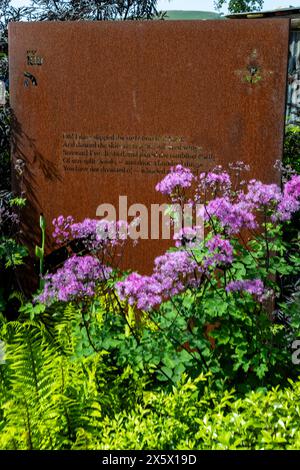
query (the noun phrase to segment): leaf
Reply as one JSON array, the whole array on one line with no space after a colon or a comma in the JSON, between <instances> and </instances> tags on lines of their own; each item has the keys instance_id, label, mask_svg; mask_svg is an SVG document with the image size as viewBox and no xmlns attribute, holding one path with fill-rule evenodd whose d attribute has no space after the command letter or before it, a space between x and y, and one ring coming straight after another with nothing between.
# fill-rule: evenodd
<instances>
[{"instance_id":1,"label":"leaf","mask_svg":"<svg viewBox=\"0 0 300 470\"><path fill-rule=\"evenodd\" d=\"M43 258L43 251L39 246L35 246L35 253L36 257L41 258L39 259Z\"/></svg>"},{"instance_id":2,"label":"leaf","mask_svg":"<svg viewBox=\"0 0 300 470\"><path fill-rule=\"evenodd\" d=\"M44 216L42 215L40 215L40 227L42 231L45 231L46 227L46 220Z\"/></svg>"}]
</instances>

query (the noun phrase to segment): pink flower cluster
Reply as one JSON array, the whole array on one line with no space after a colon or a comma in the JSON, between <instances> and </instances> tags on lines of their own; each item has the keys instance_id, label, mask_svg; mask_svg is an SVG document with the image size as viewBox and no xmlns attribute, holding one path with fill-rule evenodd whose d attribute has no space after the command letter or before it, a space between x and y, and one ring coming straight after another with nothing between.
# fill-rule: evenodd
<instances>
[{"instance_id":1,"label":"pink flower cluster","mask_svg":"<svg viewBox=\"0 0 300 470\"><path fill-rule=\"evenodd\" d=\"M57 244L62 244L71 237L71 228L74 223L74 220L72 216L69 216L65 217L61 215L54 219L53 219L52 223L54 227L54 231L52 235L55 240Z\"/></svg>"},{"instance_id":2,"label":"pink flower cluster","mask_svg":"<svg viewBox=\"0 0 300 470\"><path fill-rule=\"evenodd\" d=\"M257 208L261 206L267 206L271 204L277 204L281 199L281 191L279 187L275 184L264 184L257 180L250 180L250 181L247 187L248 191L246 195L242 195L241 199L253 205L252 209Z\"/></svg>"},{"instance_id":3,"label":"pink flower cluster","mask_svg":"<svg viewBox=\"0 0 300 470\"><path fill-rule=\"evenodd\" d=\"M213 191L219 189L223 191L229 190L231 186L231 180L229 174L225 171L222 170L222 167L217 167L214 171L206 173L202 172L199 176L199 187L198 185L199 190L203 192L209 189Z\"/></svg>"},{"instance_id":4,"label":"pink flower cluster","mask_svg":"<svg viewBox=\"0 0 300 470\"><path fill-rule=\"evenodd\" d=\"M130 305L136 305L138 309L147 311L160 304L162 300L162 287L156 280L153 276L144 276L134 272L127 277L125 281L118 282L116 286L120 299L123 300L127 299Z\"/></svg>"},{"instance_id":5,"label":"pink flower cluster","mask_svg":"<svg viewBox=\"0 0 300 470\"><path fill-rule=\"evenodd\" d=\"M238 234L243 229L253 229L257 228L258 224L255 212L263 207L272 212L271 220L276 221L276 220L283 221L290 220L293 214L300 210L300 175L293 175L285 184L282 192L276 184L264 184L257 180L251 180L247 187L247 192L241 191L238 193L235 201L226 194L224 197L216 197L207 203L204 214L205 220L209 221L211 217L216 217L221 225L229 235Z\"/></svg>"},{"instance_id":6,"label":"pink flower cluster","mask_svg":"<svg viewBox=\"0 0 300 470\"><path fill-rule=\"evenodd\" d=\"M196 262L191 253L182 250L173 252L169 252L155 259L153 274L150 276L143 276L136 273L132 273L123 281L117 283L116 287L121 300L127 299L131 305L136 305L139 309L147 311L150 310L164 301L176 295L190 287L195 288L200 284L202 275L208 267L227 264L233 262L233 249L229 241L225 240L217 235L207 242L207 246L209 250L209 254L205 259L202 267Z\"/></svg>"},{"instance_id":7,"label":"pink flower cluster","mask_svg":"<svg viewBox=\"0 0 300 470\"><path fill-rule=\"evenodd\" d=\"M260 220L256 213L262 209L270 216L272 221L285 221L290 219L294 213L300 210L300 175L293 175L284 185L282 192L276 184L265 184L256 180L250 180L246 188L233 191L229 174L218 167L213 172L200 174L194 203L197 199L197 194L207 188L211 191L222 190L222 195L215 197L204 205L204 219L210 227L209 231L214 233L205 243L199 235L199 227L184 228L174 237L177 247L187 248L176 251L168 252L162 256L156 258L152 275L144 276L133 272L123 281L117 283L116 288L122 300L128 299L129 303L143 310L150 310L166 300L190 287L197 288L204 278L211 276L215 268L223 268L233 263L234 257L233 246L227 238L241 232L241 230L259 228ZM111 270L100 263L96 256L88 256L79 257L74 256L66 261L63 267L54 274L45 276L46 285L38 300L48 303L58 300L67 301L94 295L98 283L108 278ZM93 254L123 243L128 237L130 227L124 222L111 222L86 219L80 223L75 223L72 217L59 216L54 222L54 237L58 243L64 243L69 240L80 240L88 251ZM175 198L184 194L183 189L190 188L196 179L190 170L178 164L156 187L157 191ZM259 279L232 280L226 287L226 292L237 292L246 291L262 302L267 294L263 282ZM201 264L196 260L194 247L201 252Z\"/></svg>"},{"instance_id":8,"label":"pink flower cluster","mask_svg":"<svg viewBox=\"0 0 300 470\"><path fill-rule=\"evenodd\" d=\"M175 233L174 237L173 238L175 241L175 246L178 247L183 247L192 248L198 246L199 246L199 244L203 239L203 233L202 235L203 230L199 227L195 226L196 227L185 227L179 230L179 232Z\"/></svg>"},{"instance_id":9,"label":"pink flower cluster","mask_svg":"<svg viewBox=\"0 0 300 470\"><path fill-rule=\"evenodd\" d=\"M227 292L230 292L245 291L251 294L257 296L258 300L262 301L266 293L263 282L259 279L255 279L253 280L239 280L230 282L227 286L226 289Z\"/></svg>"},{"instance_id":10,"label":"pink flower cluster","mask_svg":"<svg viewBox=\"0 0 300 470\"><path fill-rule=\"evenodd\" d=\"M189 188L194 180L194 177L190 169L185 168L181 165L177 165L176 167L172 167L170 172L162 181L157 184L155 189L163 194L171 196L177 188Z\"/></svg>"},{"instance_id":11,"label":"pink flower cluster","mask_svg":"<svg viewBox=\"0 0 300 470\"><path fill-rule=\"evenodd\" d=\"M201 273L197 264L186 251L177 251L173 252L169 252L155 259L154 273L150 276L143 276L136 273L132 273L123 281L116 283L117 290L121 300L127 299L131 305L136 305L139 309L147 311L150 310L165 300L185 290L190 286L194 286L200 281Z\"/></svg>"},{"instance_id":12,"label":"pink flower cluster","mask_svg":"<svg viewBox=\"0 0 300 470\"><path fill-rule=\"evenodd\" d=\"M111 246L115 246L121 243L127 239L128 232L129 228L127 223L123 221L116 222L112 221L92 219L87 218L78 223L74 223L73 217L69 216L65 218L62 215L53 220L54 229L53 236L55 240L58 244L63 244L70 240L76 239L81 241L87 250L94 252L106 249L108 245Z\"/></svg>"},{"instance_id":13,"label":"pink flower cluster","mask_svg":"<svg viewBox=\"0 0 300 470\"><path fill-rule=\"evenodd\" d=\"M229 234L238 234L243 228L255 229L257 226L255 215L252 211L253 208L251 204L244 201L240 201L235 203L230 201L228 196L216 198L208 202L204 215L205 221L210 221L211 217L216 217L221 225L226 231Z\"/></svg>"},{"instance_id":14,"label":"pink flower cluster","mask_svg":"<svg viewBox=\"0 0 300 470\"><path fill-rule=\"evenodd\" d=\"M56 301L61 301L65 302L74 300L79 298L92 297L95 293L97 284L101 281L107 280L111 274L111 269L101 264L99 260L92 256L88 255L86 256L73 256L66 261L63 266L57 270L55 274L49 274L44 277L45 283L43 291L36 299L36 300L45 304L49 305Z\"/></svg>"},{"instance_id":15,"label":"pink flower cluster","mask_svg":"<svg viewBox=\"0 0 300 470\"><path fill-rule=\"evenodd\" d=\"M275 217L276 218L282 221L290 220L293 214L294 213L300 210L300 175L293 175L290 180L286 182L284 186L282 198L278 206L277 213Z\"/></svg>"},{"instance_id":16,"label":"pink flower cluster","mask_svg":"<svg viewBox=\"0 0 300 470\"><path fill-rule=\"evenodd\" d=\"M233 248L231 244L228 240L222 238L218 235L214 236L214 237L207 241L206 246L209 251L209 255L205 256L203 264L205 269L211 266L215 267L227 265L233 263Z\"/></svg>"}]
</instances>

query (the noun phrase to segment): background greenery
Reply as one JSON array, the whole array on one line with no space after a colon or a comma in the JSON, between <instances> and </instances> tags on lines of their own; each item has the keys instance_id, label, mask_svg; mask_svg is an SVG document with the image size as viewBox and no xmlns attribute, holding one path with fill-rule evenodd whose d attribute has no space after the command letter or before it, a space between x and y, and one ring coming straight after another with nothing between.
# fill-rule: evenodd
<instances>
[{"instance_id":1,"label":"background greenery","mask_svg":"<svg viewBox=\"0 0 300 470\"><path fill-rule=\"evenodd\" d=\"M226 5L230 13L237 13L246 12L257 11L261 10L263 6L264 0L215 0L214 4L215 4L216 9L220 9Z\"/></svg>"}]
</instances>

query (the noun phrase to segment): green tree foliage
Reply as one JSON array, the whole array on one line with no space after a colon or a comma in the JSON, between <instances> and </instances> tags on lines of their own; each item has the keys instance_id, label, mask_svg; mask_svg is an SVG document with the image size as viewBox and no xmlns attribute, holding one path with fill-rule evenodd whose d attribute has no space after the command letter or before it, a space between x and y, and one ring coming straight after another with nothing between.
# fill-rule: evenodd
<instances>
[{"instance_id":1,"label":"green tree foliage","mask_svg":"<svg viewBox=\"0 0 300 470\"><path fill-rule=\"evenodd\" d=\"M285 166L289 166L299 174L300 174L300 126L291 124L286 127L285 139L284 144L284 149L283 162Z\"/></svg>"},{"instance_id":2,"label":"green tree foliage","mask_svg":"<svg viewBox=\"0 0 300 470\"><path fill-rule=\"evenodd\" d=\"M112 20L148 20L159 16L156 6L158 0L117 0L113 1L109 0L70 0L66 1L62 0L32 0L31 11L31 18L35 20Z\"/></svg>"},{"instance_id":3,"label":"green tree foliage","mask_svg":"<svg viewBox=\"0 0 300 470\"><path fill-rule=\"evenodd\" d=\"M9 21L19 21L22 19L29 18L31 9L27 7L15 7L11 5L11 0L0 0L0 43L2 51L7 52L7 41L8 37L7 32L7 26Z\"/></svg>"},{"instance_id":4,"label":"green tree foliage","mask_svg":"<svg viewBox=\"0 0 300 470\"><path fill-rule=\"evenodd\" d=\"M248 12L257 11L261 10L263 6L264 0L215 0L215 7L219 10L225 6L227 6L228 9L230 13L237 13Z\"/></svg>"}]
</instances>

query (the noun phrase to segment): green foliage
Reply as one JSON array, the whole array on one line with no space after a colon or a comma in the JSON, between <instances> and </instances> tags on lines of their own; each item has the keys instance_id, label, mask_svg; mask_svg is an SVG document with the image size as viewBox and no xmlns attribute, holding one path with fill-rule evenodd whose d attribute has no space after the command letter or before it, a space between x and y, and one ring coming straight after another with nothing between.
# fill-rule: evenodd
<instances>
[{"instance_id":1,"label":"green foliage","mask_svg":"<svg viewBox=\"0 0 300 470\"><path fill-rule=\"evenodd\" d=\"M4 106L0 106L0 190L10 190L10 149L9 145L10 133L10 111L8 107ZM0 58L0 65L3 60Z\"/></svg>"},{"instance_id":2,"label":"green foliage","mask_svg":"<svg viewBox=\"0 0 300 470\"><path fill-rule=\"evenodd\" d=\"M284 316L288 318L292 328L293 334L291 337L291 340L300 337L300 280L294 285L291 293L285 301L278 304Z\"/></svg>"},{"instance_id":3,"label":"green foliage","mask_svg":"<svg viewBox=\"0 0 300 470\"><path fill-rule=\"evenodd\" d=\"M46 228L46 222L44 217L41 213L39 223L41 231L42 238L41 242L41 246L35 246L35 254L39 259L39 265L40 285L40 289L42 289L44 284L42 277L44 273L44 256L45 248Z\"/></svg>"},{"instance_id":4,"label":"green foliage","mask_svg":"<svg viewBox=\"0 0 300 470\"><path fill-rule=\"evenodd\" d=\"M226 5L230 13L241 13L246 12L259 11L261 10L263 6L264 0L215 0L214 4L216 9L219 10Z\"/></svg>"},{"instance_id":5,"label":"green foliage","mask_svg":"<svg viewBox=\"0 0 300 470\"><path fill-rule=\"evenodd\" d=\"M118 370L108 369L103 360L104 352L88 352L84 355L76 354L76 348L83 340L74 334L73 341L68 343L66 332L67 327L72 328L71 324L74 312L65 311L65 318L60 321L56 319L47 323L45 318L41 319L40 312L35 311L37 319L20 322L3 322L0 337L5 346L5 361L0 367L0 449L71 449L83 431L96 437L101 434L103 416L112 417L114 414L134 405L135 401L140 397L144 382L134 382L132 373L129 368Z\"/></svg>"},{"instance_id":6,"label":"green foliage","mask_svg":"<svg viewBox=\"0 0 300 470\"><path fill-rule=\"evenodd\" d=\"M138 374L149 374L155 384L164 383L169 387L179 382L183 372L193 378L202 373L212 372L214 376L214 387L220 389L234 385L240 393L262 386L267 387L286 382L286 377L299 375L299 368L291 366L292 351L291 347L292 339L300 336L299 305L299 297L293 296L288 302L280 301L280 316L274 308L276 299L267 297L263 303L258 303L252 295L246 292L227 293L225 287L231 279L262 279L266 287L273 290L277 298L281 296L280 285L287 276L300 274L299 240L285 242L280 226L273 227L269 223L266 227L266 234L262 234L250 242L247 248L237 239L233 243L235 252L239 254L229 268L220 269L209 280L209 284L202 284L199 288L187 290L184 294L174 297L149 313L136 311L122 302L120 309L116 303L110 310L105 306L102 313L101 328L94 327L93 337L97 348L109 351L117 366L124 367L127 363ZM195 257L200 258L204 253L195 251ZM128 322L133 316L140 319L135 322Z\"/></svg>"},{"instance_id":7,"label":"green foliage","mask_svg":"<svg viewBox=\"0 0 300 470\"><path fill-rule=\"evenodd\" d=\"M26 248L23 246L18 244L15 240L1 236L0 241L0 261L2 265L6 268L15 267L21 265L24 261L24 257L26 257L28 253Z\"/></svg>"},{"instance_id":8,"label":"green foliage","mask_svg":"<svg viewBox=\"0 0 300 470\"><path fill-rule=\"evenodd\" d=\"M228 301L206 298L203 292L201 299L189 292L166 303L155 313L136 316L135 310L120 301L112 294L99 296L92 302L70 303L66 305L58 302L50 307L39 304L23 303L18 322L1 321L0 343L5 352L4 360L0 359L0 449L265 449L300 449L299 405L300 382L290 383L287 388L273 388L267 392L266 386L272 383L271 373L281 375L283 365L287 359L287 348L281 343L283 357L280 356L276 338L284 333L280 325L270 323L261 313L255 311L253 299L249 296ZM217 320L222 322L209 336L205 335L205 322ZM254 261L248 259L246 264L232 267L243 275L245 269L254 269ZM289 373L298 372L289 357ZM263 387L244 395L244 391L258 385ZM253 308L252 317L245 314L245 309ZM242 380L246 381L247 387L241 387ZM215 341L215 347L210 343L213 336ZM236 383L239 391L232 390Z\"/></svg>"},{"instance_id":9,"label":"green foliage","mask_svg":"<svg viewBox=\"0 0 300 470\"><path fill-rule=\"evenodd\" d=\"M10 192L4 191L0 193L0 279L1 283L0 296L0 312L4 312L9 302L13 298L17 297L14 295L16 286L18 282L17 275L16 276L18 267L24 263L24 260L28 254L28 250L16 241L15 237L18 232L18 212L24 205L26 201L22 198L13 198Z\"/></svg>"},{"instance_id":10,"label":"green foliage","mask_svg":"<svg viewBox=\"0 0 300 470\"><path fill-rule=\"evenodd\" d=\"M105 0L100 2L97 0L58 0L54 2L51 0L32 0L31 7L31 19L36 20L72 20L138 20L149 20L160 16L156 8L157 4L157 0L146 0L142 1L138 0L125 1L119 0Z\"/></svg>"},{"instance_id":11,"label":"green foliage","mask_svg":"<svg viewBox=\"0 0 300 470\"><path fill-rule=\"evenodd\" d=\"M294 170L300 175L300 127L296 125L287 125L286 128L285 138L284 145L284 151L283 162L285 166L288 166Z\"/></svg>"},{"instance_id":12,"label":"green foliage","mask_svg":"<svg viewBox=\"0 0 300 470\"><path fill-rule=\"evenodd\" d=\"M207 386L203 391L199 392L199 384L205 379L204 375L195 380L185 380L169 394L162 392L144 394L144 399L137 409L133 410L128 414L121 413L116 416L113 421L105 419L101 443L92 443L100 449L189 449L210 450L247 449L299 449L300 443L300 431L299 424L300 408L297 404L299 400L300 388L299 382L291 383L289 388L282 390L275 388L266 393L262 391L251 392L242 398L237 398L233 390L221 394L213 393Z\"/></svg>"},{"instance_id":13,"label":"green foliage","mask_svg":"<svg viewBox=\"0 0 300 470\"><path fill-rule=\"evenodd\" d=\"M9 202L9 203L11 207L16 207L21 208L25 206L26 204L26 199L21 197L12 197Z\"/></svg>"},{"instance_id":14,"label":"green foliage","mask_svg":"<svg viewBox=\"0 0 300 470\"><path fill-rule=\"evenodd\" d=\"M168 393L162 389L150 391L146 383L135 378L130 367L115 369L104 364L107 355L104 351L83 356L60 353L54 345L48 342L43 326L37 320L2 324L1 337L5 343L5 362L0 365L0 449L49 450L84 449L158 449L300 449L300 408L298 404L300 396L300 382L291 383L286 389L275 388L269 391L254 391L239 398L233 390L217 392L210 389L214 378L211 374L201 374L193 380L185 375Z\"/></svg>"},{"instance_id":15,"label":"green foliage","mask_svg":"<svg viewBox=\"0 0 300 470\"><path fill-rule=\"evenodd\" d=\"M10 300L13 298L12 293L14 293L16 288L19 288L17 272L20 265L24 264L24 260L28 254L27 248L19 244L15 239L15 237L18 232L18 212L26 202L23 198L12 198L11 194L5 191L0 196L0 280L1 284L0 295L0 313L5 311Z\"/></svg>"},{"instance_id":16,"label":"green foliage","mask_svg":"<svg viewBox=\"0 0 300 470\"><path fill-rule=\"evenodd\" d=\"M23 263L24 259L27 255L27 249L19 244L16 240L18 231L17 226L18 213L25 203L25 199L21 197L14 197L11 193L11 170L10 147L11 119L11 112L9 104L9 95L7 92L7 102L5 106L0 106L0 279L1 283L0 296L0 312L6 311L12 292L19 288L17 274L17 268ZM24 9L11 7L10 0L0 0L0 40L1 44L0 65L0 80L3 80L8 87L8 58L7 51L8 47L7 43L8 39L7 28L9 21L18 21L22 16Z\"/></svg>"},{"instance_id":17,"label":"green foliage","mask_svg":"<svg viewBox=\"0 0 300 470\"><path fill-rule=\"evenodd\" d=\"M287 174L294 172L300 175L300 126L290 124L286 126L284 145L283 161L284 169ZM280 307L286 317L289 317L289 309L292 308L292 321L295 326L294 316L297 316L297 303L296 299L299 298L299 278L300 280L299 272L295 272L289 273L281 279L284 294L283 298L288 300L285 302L281 302ZM284 227L284 238L286 243L291 245L289 251L290 260L298 256L299 250L292 247L294 240L299 240L300 232L300 221L299 212L294 215L291 222Z\"/></svg>"},{"instance_id":18,"label":"green foliage","mask_svg":"<svg viewBox=\"0 0 300 470\"><path fill-rule=\"evenodd\" d=\"M88 430L97 425L97 417L100 413L99 404L93 398L93 389L87 393L84 389L89 387L88 374L93 374L97 365L95 360L92 364L73 364L62 357L55 356L50 348L40 348L37 352L38 338L32 332L24 330L17 335L16 342L22 338L24 346L18 345L14 350L14 356L9 365L10 369L10 381L11 385L9 397L4 406L4 419L6 423L6 432L2 440L2 447L14 447L24 449L63 448L76 436L77 428L85 426ZM21 378L23 373L26 374L26 383ZM10 357L8 352L8 362Z\"/></svg>"}]
</instances>

